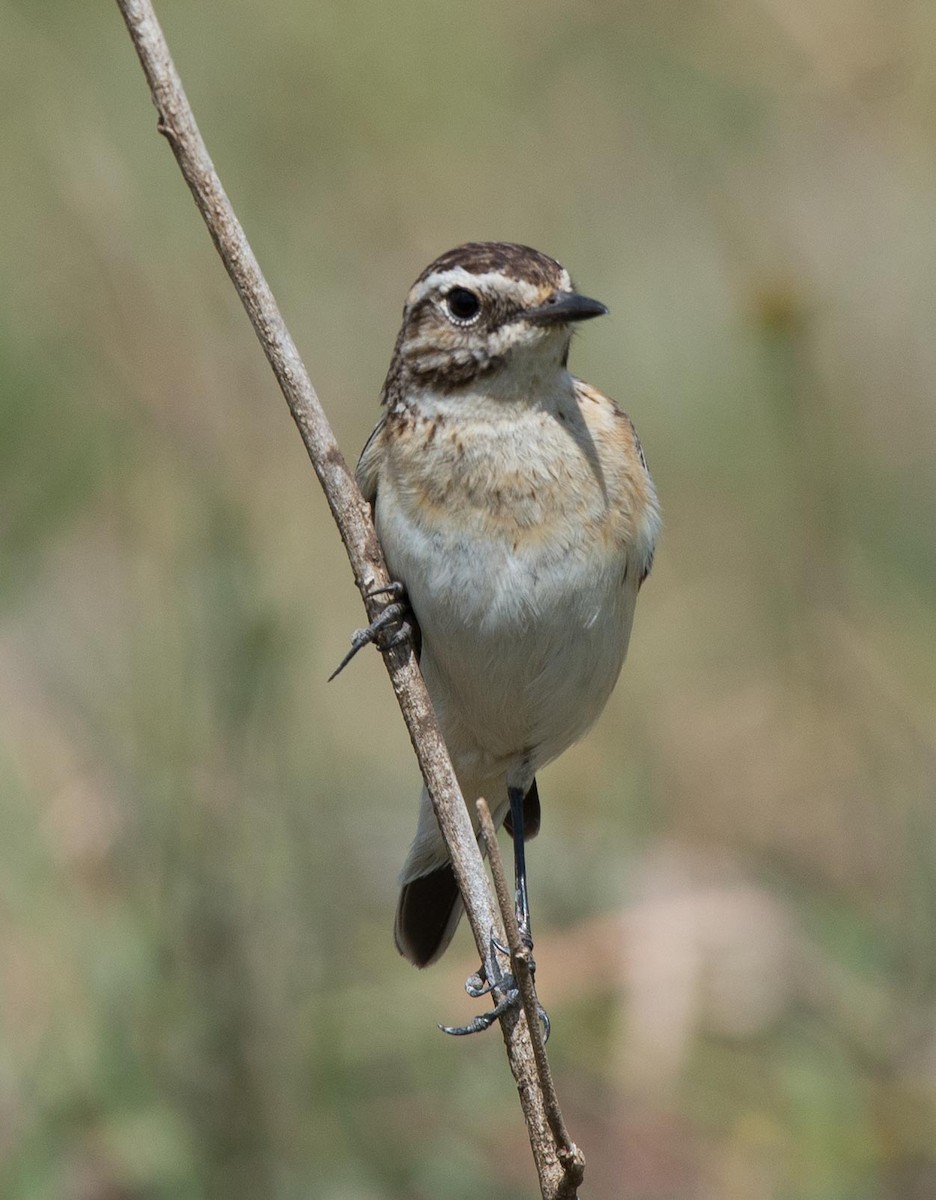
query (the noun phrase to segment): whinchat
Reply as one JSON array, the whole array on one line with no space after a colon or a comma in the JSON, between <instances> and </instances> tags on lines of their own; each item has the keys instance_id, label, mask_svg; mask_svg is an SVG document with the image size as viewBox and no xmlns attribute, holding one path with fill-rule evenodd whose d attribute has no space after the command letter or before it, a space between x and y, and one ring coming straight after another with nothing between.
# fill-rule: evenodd
<instances>
[{"instance_id":1,"label":"whinchat","mask_svg":"<svg viewBox=\"0 0 936 1200\"><path fill-rule=\"evenodd\" d=\"M638 591L650 571L660 522L654 486L632 421L610 398L568 373L567 362L574 324L607 313L606 306L575 291L568 273L557 261L525 245L493 242L464 244L431 262L410 290L382 396L385 411L364 449L357 468L358 483L370 503L391 576L402 584L419 630L420 664L472 819L476 797L487 798L496 827L505 822L514 840L518 916L522 933L531 946L523 846L541 824L535 773L584 735L598 717L617 680L627 649ZM428 796L423 790L416 834L401 874L394 938L401 953L420 968L436 961L451 940L462 909L454 874Z\"/></svg>"}]
</instances>

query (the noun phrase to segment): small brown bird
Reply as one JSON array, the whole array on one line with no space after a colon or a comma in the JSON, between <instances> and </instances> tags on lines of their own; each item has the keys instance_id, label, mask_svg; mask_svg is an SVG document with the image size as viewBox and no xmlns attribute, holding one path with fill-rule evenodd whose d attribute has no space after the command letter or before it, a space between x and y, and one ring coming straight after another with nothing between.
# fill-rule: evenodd
<instances>
[{"instance_id":1,"label":"small brown bird","mask_svg":"<svg viewBox=\"0 0 936 1200\"><path fill-rule=\"evenodd\" d=\"M626 654L638 591L651 568L660 523L654 487L633 423L613 401L567 372L572 327L607 312L605 306L576 292L560 263L527 246L497 242L465 244L440 256L420 275L409 294L381 401L387 409L363 450L356 474L371 505L391 575L403 585L421 635L420 663L466 802L487 798L497 827L505 820L514 840L518 917L525 940L531 945L523 842L539 830L540 810L535 774L590 729L614 687ZM394 934L399 951L420 968L439 958L453 934L463 906L428 796L423 793L415 838L403 869Z\"/></svg>"}]
</instances>

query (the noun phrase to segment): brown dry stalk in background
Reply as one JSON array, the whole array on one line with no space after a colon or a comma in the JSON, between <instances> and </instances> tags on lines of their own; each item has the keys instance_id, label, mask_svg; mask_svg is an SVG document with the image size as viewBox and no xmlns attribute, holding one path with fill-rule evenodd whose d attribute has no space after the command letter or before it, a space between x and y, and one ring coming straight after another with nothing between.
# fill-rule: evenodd
<instances>
[{"instance_id":1,"label":"brown dry stalk in background","mask_svg":"<svg viewBox=\"0 0 936 1200\"><path fill-rule=\"evenodd\" d=\"M340 532L370 620L383 606L372 594L390 581L368 508L343 457L292 338L211 162L149 0L117 0L147 79L159 115L158 130L165 135L269 361L301 435ZM496 910L472 826L415 657L406 646L384 653L384 660L447 846L482 963L491 965L490 933L498 928ZM577 1195L585 1160L566 1135L547 1073L546 1080L551 1102L547 1109L540 1067L547 1060L536 1021L532 1035L540 1041L535 1055L525 1014L514 1007L500 1018L509 1061L517 1084L544 1200L570 1200ZM506 920L510 921L511 905L508 899Z\"/></svg>"}]
</instances>

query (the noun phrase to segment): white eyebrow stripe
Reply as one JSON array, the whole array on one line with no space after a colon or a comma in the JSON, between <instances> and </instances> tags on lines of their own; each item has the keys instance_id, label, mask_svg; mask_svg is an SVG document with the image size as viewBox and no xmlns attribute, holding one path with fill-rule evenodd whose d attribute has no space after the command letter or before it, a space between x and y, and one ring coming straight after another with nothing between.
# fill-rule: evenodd
<instances>
[{"instance_id":1,"label":"white eyebrow stripe","mask_svg":"<svg viewBox=\"0 0 936 1200\"><path fill-rule=\"evenodd\" d=\"M518 280L502 272L472 273L458 266L433 273L413 287L407 301L408 306L415 305L433 291L441 292L457 286L484 291L507 292L517 296L524 307L536 305L542 298L542 288L525 280ZM572 285L567 272L563 270L560 285L560 290L569 290Z\"/></svg>"}]
</instances>

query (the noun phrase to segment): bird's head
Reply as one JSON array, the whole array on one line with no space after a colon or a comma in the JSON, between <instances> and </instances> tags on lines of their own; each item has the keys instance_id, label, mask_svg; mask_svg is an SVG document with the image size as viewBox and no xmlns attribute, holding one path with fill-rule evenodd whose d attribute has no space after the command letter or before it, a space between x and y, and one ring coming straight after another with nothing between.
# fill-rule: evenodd
<instances>
[{"instance_id":1,"label":"bird's head","mask_svg":"<svg viewBox=\"0 0 936 1200\"><path fill-rule=\"evenodd\" d=\"M565 366L573 324L608 312L604 304L577 293L566 270L555 260L529 247L511 243L489 242L464 244L440 256L423 271L408 294L389 383L401 373L423 385L447 392L470 384L483 375L498 373L520 375Z\"/></svg>"}]
</instances>

